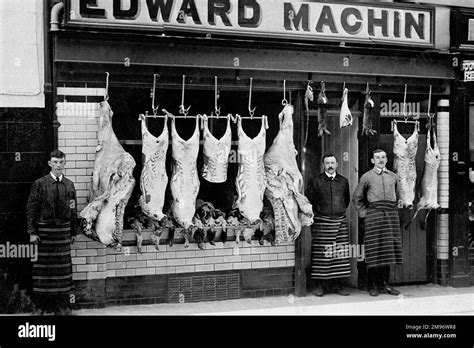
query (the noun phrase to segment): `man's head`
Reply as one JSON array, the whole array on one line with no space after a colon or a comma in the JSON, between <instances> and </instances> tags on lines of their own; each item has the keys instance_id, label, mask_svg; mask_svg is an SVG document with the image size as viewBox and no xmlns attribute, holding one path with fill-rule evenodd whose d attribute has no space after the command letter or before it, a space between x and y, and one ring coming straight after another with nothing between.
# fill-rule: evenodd
<instances>
[{"instance_id":1,"label":"man's head","mask_svg":"<svg viewBox=\"0 0 474 348\"><path fill-rule=\"evenodd\" d=\"M372 152L372 156L371 161L374 165L374 167L381 169L385 168L385 167L387 163L387 155L385 151L381 149L377 149Z\"/></svg>"},{"instance_id":2,"label":"man's head","mask_svg":"<svg viewBox=\"0 0 474 348\"><path fill-rule=\"evenodd\" d=\"M338 166L338 163L336 158L334 154L330 153L323 155L322 161L324 166L325 173L326 172L331 175L332 175L335 173Z\"/></svg>"},{"instance_id":3,"label":"man's head","mask_svg":"<svg viewBox=\"0 0 474 348\"><path fill-rule=\"evenodd\" d=\"M51 172L52 172L54 176L58 177L62 174L66 162L65 158L65 154L61 151L57 150L55 150L50 153L48 164L51 168Z\"/></svg>"}]
</instances>

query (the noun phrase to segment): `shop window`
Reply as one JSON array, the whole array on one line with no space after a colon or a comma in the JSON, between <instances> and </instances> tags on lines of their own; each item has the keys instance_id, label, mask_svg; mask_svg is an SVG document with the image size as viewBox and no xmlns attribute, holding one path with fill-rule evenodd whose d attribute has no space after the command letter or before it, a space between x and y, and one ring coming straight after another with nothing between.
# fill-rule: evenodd
<instances>
[{"instance_id":1,"label":"shop window","mask_svg":"<svg viewBox=\"0 0 474 348\"><path fill-rule=\"evenodd\" d=\"M141 131L138 115L145 112L147 107L150 103L150 89L124 88L117 89L111 88L109 92L111 105L114 112L113 123L114 131L123 144L125 150L133 156L136 162L134 173L136 184L131 197L128 203L125 222L128 216L133 215L133 207L137 205L141 193L139 184L142 167L141 138ZM237 124L231 121L232 143L229 161L227 180L223 183L211 183L202 178L201 171L203 165L202 144L202 130L200 130L201 146L197 162L200 184L200 189L197 199L212 203L214 207L221 210L227 214L232 210L232 206L237 197L235 182L237 174L239 157L237 153ZM234 91L220 91L219 104L221 108L222 119L209 119L209 128L213 135L219 139L224 135L227 126L226 115L230 113L248 116L248 92ZM269 127L266 131L266 150L270 147L279 130L279 124L278 115L281 111L281 93L271 92L253 92L253 103L256 107L255 116L267 115ZM209 90L194 90L188 89L186 93L185 107L191 106L188 115L205 114L210 115L214 108L214 92ZM164 108L178 116L178 107L181 103L181 89L161 89L160 94L160 110ZM176 119L176 128L180 137L186 140L191 137L195 129L196 119L191 117L187 119ZM247 135L252 138L258 134L263 122L259 119L252 120L244 119L241 124ZM163 129L164 119L149 117L147 122L149 131L155 136L159 136ZM168 178L172 175L171 141L168 150L166 163ZM172 196L168 183L164 209L165 213L171 208ZM171 121L168 119L168 127L171 132ZM270 206L270 202L264 202L266 206Z\"/></svg>"}]
</instances>

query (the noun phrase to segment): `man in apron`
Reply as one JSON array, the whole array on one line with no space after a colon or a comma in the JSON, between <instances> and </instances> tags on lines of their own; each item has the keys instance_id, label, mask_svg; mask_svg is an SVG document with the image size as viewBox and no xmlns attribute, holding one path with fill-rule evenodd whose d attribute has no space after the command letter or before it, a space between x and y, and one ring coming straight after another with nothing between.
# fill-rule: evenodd
<instances>
[{"instance_id":1,"label":"man in apron","mask_svg":"<svg viewBox=\"0 0 474 348\"><path fill-rule=\"evenodd\" d=\"M400 178L394 173L386 169L387 155L385 151L378 149L373 151L371 162L374 164L374 168L362 175L353 195L353 203L360 217L364 219L365 235L365 260L368 271L368 287L370 296L378 296L380 291L392 295L397 295L401 293L389 285L390 265L402 263L402 252L401 235L397 205L398 199L397 190Z\"/></svg>"},{"instance_id":2,"label":"man in apron","mask_svg":"<svg viewBox=\"0 0 474 348\"><path fill-rule=\"evenodd\" d=\"M350 295L348 291L343 288L341 280L346 277L350 276L349 234L346 216L346 210L350 202L350 194L348 180L336 172L338 165L336 157L332 154L323 155L324 172L320 174L310 181L306 192L307 196L313 207L314 215L314 223L312 227L311 277L317 282L315 296L323 296L325 292L331 291L344 296Z\"/></svg>"},{"instance_id":3,"label":"man in apron","mask_svg":"<svg viewBox=\"0 0 474 348\"><path fill-rule=\"evenodd\" d=\"M48 164L51 168L51 172L33 183L27 205L27 226L30 237L30 242L38 245L38 259L33 265L33 296L37 309L34 314L41 315L47 312L52 312L56 315L67 315L72 313L69 307L69 293L72 283L71 243L75 242L75 237L77 233L77 224L76 191L73 183L62 175L65 163L65 153L56 150L51 152Z\"/></svg>"}]
</instances>

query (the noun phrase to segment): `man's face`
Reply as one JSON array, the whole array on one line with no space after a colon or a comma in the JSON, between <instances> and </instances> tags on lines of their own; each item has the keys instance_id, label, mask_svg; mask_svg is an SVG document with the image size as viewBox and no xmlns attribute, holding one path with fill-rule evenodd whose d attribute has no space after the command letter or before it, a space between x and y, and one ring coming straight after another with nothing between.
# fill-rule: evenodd
<instances>
[{"instance_id":1,"label":"man's face","mask_svg":"<svg viewBox=\"0 0 474 348\"><path fill-rule=\"evenodd\" d=\"M386 168L385 167L387 162L387 154L384 152L379 152L374 154L372 159L371 160L371 161L374 165L376 167L380 169Z\"/></svg>"},{"instance_id":2,"label":"man's face","mask_svg":"<svg viewBox=\"0 0 474 348\"><path fill-rule=\"evenodd\" d=\"M335 173L338 166L338 165L337 161L335 157L331 156L332 157L326 157L323 162L325 171L329 174L331 174L331 175Z\"/></svg>"},{"instance_id":3,"label":"man's face","mask_svg":"<svg viewBox=\"0 0 474 348\"><path fill-rule=\"evenodd\" d=\"M52 157L51 160L48 161L48 164L51 168L52 173L57 177L59 177L62 173L64 169L65 163L66 163L65 158L60 158Z\"/></svg>"}]
</instances>

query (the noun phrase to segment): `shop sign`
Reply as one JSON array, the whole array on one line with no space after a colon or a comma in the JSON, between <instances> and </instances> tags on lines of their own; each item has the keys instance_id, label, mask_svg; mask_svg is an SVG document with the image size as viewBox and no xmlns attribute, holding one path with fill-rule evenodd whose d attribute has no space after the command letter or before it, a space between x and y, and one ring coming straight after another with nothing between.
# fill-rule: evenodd
<instances>
[{"instance_id":1,"label":"shop sign","mask_svg":"<svg viewBox=\"0 0 474 348\"><path fill-rule=\"evenodd\" d=\"M464 71L464 81L466 82L470 81L474 81L474 60L467 60L463 61L461 66L461 70Z\"/></svg>"},{"instance_id":2,"label":"shop sign","mask_svg":"<svg viewBox=\"0 0 474 348\"><path fill-rule=\"evenodd\" d=\"M417 46L434 46L433 34L434 8L407 5L385 6L381 4L357 4L321 2L298 0L285 1L281 0L67 0L67 25L122 28L132 30L185 31L195 31L214 34L237 35L286 38L301 40L357 41L369 43L373 42Z\"/></svg>"}]
</instances>

